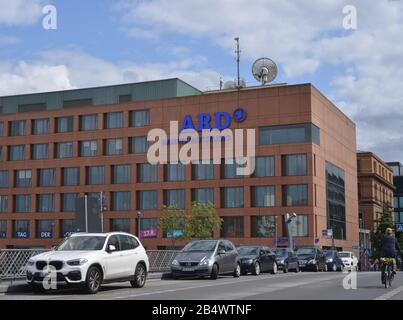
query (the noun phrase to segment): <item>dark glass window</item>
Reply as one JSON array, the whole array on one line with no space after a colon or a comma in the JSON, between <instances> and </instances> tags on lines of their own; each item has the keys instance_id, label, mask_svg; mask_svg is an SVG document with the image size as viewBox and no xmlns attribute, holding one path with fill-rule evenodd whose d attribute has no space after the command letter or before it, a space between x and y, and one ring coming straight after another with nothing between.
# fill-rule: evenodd
<instances>
[{"instance_id":1,"label":"dark glass window","mask_svg":"<svg viewBox=\"0 0 403 320\"><path fill-rule=\"evenodd\" d=\"M147 163L143 163L145 164L138 164L137 167L137 172L138 182L140 183L144 183L157 182L158 180L158 165L154 165Z\"/></svg>"},{"instance_id":2,"label":"dark glass window","mask_svg":"<svg viewBox=\"0 0 403 320\"><path fill-rule=\"evenodd\" d=\"M42 187L51 187L56 185L56 170L54 169L40 169L38 170L39 182L39 186Z\"/></svg>"},{"instance_id":3,"label":"dark glass window","mask_svg":"<svg viewBox=\"0 0 403 320\"><path fill-rule=\"evenodd\" d=\"M6 195L0 195L0 213L7 213L8 211L8 196Z\"/></svg>"},{"instance_id":4,"label":"dark glass window","mask_svg":"<svg viewBox=\"0 0 403 320\"><path fill-rule=\"evenodd\" d=\"M166 164L165 167L165 180L169 182L176 181L184 181L185 177L185 168L183 164L179 162L180 163L174 164Z\"/></svg>"},{"instance_id":5,"label":"dark glass window","mask_svg":"<svg viewBox=\"0 0 403 320\"><path fill-rule=\"evenodd\" d=\"M185 190L183 189L174 189L172 190L165 190L165 205L170 206L175 206L183 209L185 206Z\"/></svg>"},{"instance_id":6,"label":"dark glass window","mask_svg":"<svg viewBox=\"0 0 403 320\"><path fill-rule=\"evenodd\" d=\"M15 186L19 188L27 187L31 187L32 185L32 171L30 170L16 170L15 173Z\"/></svg>"},{"instance_id":7,"label":"dark glass window","mask_svg":"<svg viewBox=\"0 0 403 320\"><path fill-rule=\"evenodd\" d=\"M0 239L5 239L7 236L7 221L5 220L0 220Z\"/></svg>"},{"instance_id":8,"label":"dark glass window","mask_svg":"<svg viewBox=\"0 0 403 320\"><path fill-rule=\"evenodd\" d=\"M157 208L157 191L153 190L148 190L146 191L138 191L137 194L137 206L139 210L156 210Z\"/></svg>"},{"instance_id":9,"label":"dark glass window","mask_svg":"<svg viewBox=\"0 0 403 320\"><path fill-rule=\"evenodd\" d=\"M131 209L130 200L131 202L130 192L113 192L112 195L112 210L115 211L128 211Z\"/></svg>"},{"instance_id":10,"label":"dark glass window","mask_svg":"<svg viewBox=\"0 0 403 320\"><path fill-rule=\"evenodd\" d=\"M18 161L25 160L25 145L14 145L9 147L9 160L12 161Z\"/></svg>"},{"instance_id":11,"label":"dark glass window","mask_svg":"<svg viewBox=\"0 0 403 320\"><path fill-rule=\"evenodd\" d=\"M81 107L90 106L93 104L92 99L88 98L89 99L83 99L65 100L63 103L63 108L68 108Z\"/></svg>"},{"instance_id":12,"label":"dark glass window","mask_svg":"<svg viewBox=\"0 0 403 320\"><path fill-rule=\"evenodd\" d=\"M47 106L47 104L45 103L33 103L29 104L19 104L18 107L18 112L33 112L42 111L46 110Z\"/></svg>"},{"instance_id":13,"label":"dark glass window","mask_svg":"<svg viewBox=\"0 0 403 320\"><path fill-rule=\"evenodd\" d=\"M0 136L4 136L4 122L0 121Z\"/></svg>"},{"instance_id":14,"label":"dark glass window","mask_svg":"<svg viewBox=\"0 0 403 320\"><path fill-rule=\"evenodd\" d=\"M93 166L91 167L87 167L87 184L90 185L97 185L104 184L104 166Z\"/></svg>"},{"instance_id":15,"label":"dark glass window","mask_svg":"<svg viewBox=\"0 0 403 320\"><path fill-rule=\"evenodd\" d=\"M195 180L210 180L214 179L214 166L213 162L209 162L211 163L193 163L192 166L192 179Z\"/></svg>"},{"instance_id":16,"label":"dark glass window","mask_svg":"<svg viewBox=\"0 0 403 320\"><path fill-rule=\"evenodd\" d=\"M270 177L275 176L275 160L274 156L266 156L262 157L256 157L255 160L255 171L253 175L253 177Z\"/></svg>"},{"instance_id":17,"label":"dark glass window","mask_svg":"<svg viewBox=\"0 0 403 320\"><path fill-rule=\"evenodd\" d=\"M63 180L62 182L63 186L76 186L80 184L80 169L75 167L73 168L64 168L62 169L63 175Z\"/></svg>"},{"instance_id":18,"label":"dark glass window","mask_svg":"<svg viewBox=\"0 0 403 320\"><path fill-rule=\"evenodd\" d=\"M285 176L306 176L307 174L307 155L305 154L297 154L295 155L283 155L282 158L282 175Z\"/></svg>"},{"instance_id":19,"label":"dark glass window","mask_svg":"<svg viewBox=\"0 0 403 320\"><path fill-rule=\"evenodd\" d=\"M132 100L132 95L130 94L126 95L120 95L119 98L119 103L124 103L131 102Z\"/></svg>"},{"instance_id":20,"label":"dark glass window","mask_svg":"<svg viewBox=\"0 0 403 320\"><path fill-rule=\"evenodd\" d=\"M37 222L37 233L36 237L39 239L49 239L53 238L54 221L52 220L40 220L38 221Z\"/></svg>"},{"instance_id":21,"label":"dark glass window","mask_svg":"<svg viewBox=\"0 0 403 320\"><path fill-rule=\"evenodd\" d=\"M123 232L130 233L130 219L111 219L111 231L116 232Z\"/></svg>"},{"instance_id":22,"label":"dark glass window","mask_svg":"<svg viewBox=\"0 0 403 320\"><path fill-rule=\"evenodd\" d=\"M345 201L345 174L343 170L337 167L329 162L326 162L326 187L327 209L327 226L329 229L333 229L333 234L336 239L346 239L346 224Z\"/></svg>"},{"instance_id":23,"label":"dark glass window","mask_svg":"<svg viewBox=\"0 0 403 320\"><path fill-rule=\"evenodd\" d=\"M157 236L157 218L142 218L140 221L140 237L141 239L146 238L156 238Z\"/></svg>"},{"instance_id":24,"label":"dark glass window","mask_svg":"<svg viewBox=\"0 0 403 320\"><path fill-rule=\"evenodd\" d=\"M61 223L61 229L62 237L67 237L76 232L76 227L75 220L62 220Z\"/></svg>"},{"instance_id":25,"label":"dark glass window","mask_svg":"<svg viewBox=\"0 0 403 320\"><path fill-rule=\"evenodd\" d=\"M41 194L37 196L37 206L38 212L45 212L43 213L50 212L54 212L54 207L55 199L54 194Z\"/></svg>"},{"instance_id":26,"label":"dark glass window","mask_svg":"<svg viewBox=\"0 0 403 320\"><path fill-rule=\"evenodd\" d=\"M8 188L9 184L9 175L8 171L4 170L0 171L0 188Z\"/></svg>"},{"instance_id":27,"label":"dark glass window","mask_svg":"<svg viewBox=\"0 0 403 320\"><path fill-rule=\"evenodd\" d=\"M193 189L193 197L192 201L195 201L200 203L204 203L211 202L213 205L214 203L214 189L212 188L200 188L196 189Z\"/></svg>"},{"instance_id":28,"label":"dark glass window","mask_svg":"<svg viewBox=\"0 0 403 320\"><path fill-rule=\"evenodd\" d=\"M71 116L67 116L69 117L61 117L57 118L56 129L56 130L58 133L62 133L73 132L73 117Z\"/></svg>"},{"instance_id":29,"label":"dark glass window","mask_svg":"<svg viewBox=\"0 0 403 320\"><path fill-rule=\"evenodd\" d=\"M222 207L227 208L240 208L244 207L244 196L243 191L244 191L243 187L228 187L222 189Z\"/></svg>"},{"instance_id":30,"label":"dark glass window","mask_svg":"<svg viewBox=\"0 0 403 320\"><path fill-rule=\"evenodd\" d=\"M34 135L45 135L49 133L49 119L35 119L37 120L33 120L32 125L33 125L32 130Z\"/></svg>"},{"instance_id":31,"label":"dark glass window","mask_svg":"<svg viewBox=\"0 0 403 320\"><path fill-rule=\"evenodd\" d=\"M131 126L133 127L137 127L146 126L150 124L150 117L149 110L140 110L136 111L132 111L131 114Z\"/></svg>"},{"instance_id":32,"label":"dark glass window","mask_svg":"<svg viewBox=\"0 0 403 320\"><path fill-rule=\"evenodd\" d=\"M253 207L274 207L275 205L275 186L257 186L251 188L252 204Z\"/></svg>"},{"instance_id":33,"label":"dark glass window","mask_svg":"<svg viewBox=\"0 0 403 320\"><path fill-rule=\"evenodd\" d=\"M27 220L14 220L13 225L13 238L19 238L26 239L30 237L30 228L29 221Z\"/></svg>"},{"instance_id":34,"label":"dark glass window","mask_svg":"<svg viewBox=\"0 0 403 320\"><path fill-rule=\"evenodd\" d=\"M115 184L130 184L131 182L131 165L115 165L111 168L113 168L112 173L112 183Z\"/></svg>"},{"instance_id":35,"label":"dark glass window","mask_svg":"<svg viewBox=\"0 0 403 320\"><path fill-rule=\"evenodd\" d=\"M243 178L243 175L238 173L241 173L243 171L241 166L238 165L234 159L226 159L224 163L222 163L222 169L221 174L222 178L227 179Z\"/></svg>"},{"instance_id":36,"label":"dark glass window","mask_svg":"<svg viewBox=\"0 0 403 320\"><path fill-rule=\"evenodd\" d=\"M243 216L239 217L223 217L223 222L221 230L221 237L226 238L242 238L244 235L244 220Z\"/></svg>"},{"instance_id":37,"label":"dark glass window","mask_svg":"<svg viewBox=\"0 0 403 320\"><path fill-rule=\"evenodd\" d=\"M106 150L105 155L119 155L123 154L123 139L109 139L107 140L106 141Z\"/></svg>"},{"instance_id":38,"label":"dark glass window","mask_svg":"<svg viewBox=\"0 0 403 320\"><path fill-rule=\"evenodd\" d=\"M259 128L259 143L264 145L267 144L286 144L293 143L312 142L316 144L320 145L320 131L318 127L310 123L305 124L285 125L277 126L273 126L263 127Z\"/></svg>"},{"instance_id":39,"label":"dark glass window","mask_svg":"<svg viewBox=\"0 0 403 320\"><path fill-rule=\"evenodd\" d=\"M80 144L80 156L83 157L93 157L97 156L97 142L96 140L92 140L90 141L81 141Z\"/></svg>"},{"instance_id":40,"label":"dark glass window","mask_svg":"<svg viewBox=\"0 0 403 320\"><path fill-rule=\"evenodd\" d=\"M29 195L17 195L15 196L14 197L14 202L15 212L20 213L29 213L31 210L31 196Z\"/></svg>"},{"instance_id":41,"label":"dark glass window","mask_svg":"<svg viewBox=\"0 0 403 320\"><path fill-rule=\"evenodd\" d=\"M274 216L252 216L251 219L251 236L254 237L258 238L263 237L275 237L276 233L276 217Z\"/></svg>"},{"instance_id":42,"label":"dark glass window","mask_svg":"<svg viewBox=\"0 0 403 320\"><path fill-rule=\"evenodd\" d=\"M308 185L283 185L282 188L283 197L282 198L283 206L307 206L308 204Z\"/></svg>"},{"instance_id":43,"label":"dark glass window","mask_svg":"<svg viewBox=\"0 0 403 320\"><path fill-rule=\"evenodd\" d=\"M66 142L62 143L57 143L56 146L57 154L56 152L56 157L60 159L63 158L71 158L73 155L73 143L71 142Z\"/></svg>"},{"instance_id":44,"label":"dark glass window","mask_svg":"<svg viewBox=\"0 0 403 320\"><path fill-rule=\"evenodd\" d=\"M93 131L98 129L98 115L96 114L92 114L94 115L86 115L80 116L80 130L83 131Z\"/></svg>"},{"instance_id":45,"label":"dark glass window","mask_svg":"<svg viewBox=\"0 0 403 320\"><path fill-rule=\"evenodd\" d=\"M123 128L124 124L124 116L123 112L113 112L105 114L105 127L106 129Z\"/></svg>"},{"instance_id":46,"label":"dark glass window","mask_svg":"<svg viewBox=\"0 0 403 320\"><path fill-rule=\"evenodd\" d=\"M24 120L22 121L11 121L10 124L10 136L25 136L26 134L26 121Z\"/></svg>"},{"instance_id":47,"label":"dark glass window","mask_svg":"<svg viewBox=\"0 0 403 320\"><path fill-rule=\"evenodd\" d=\"M43 160L48 159L48 144L35 144L33 145L32 146L32 159L35 160Z\"/></svg>"},{"instance_id":48,"label":"dark glass window","mask_svg":"<svg viewBox=\"0 0 403 320\"><path fill-rule=\"evenodd\" d=\"M138 154L147 153L148 149L148 144L147 137L145 136L140 136L138 137L131 137L130 140L130 153L134 154Z\"/></svg>"},{"instance_id":49,"label":"dark glass window","mask_svg":"<svg viewBox=\"0 0 403 320\"><path fill-rule=\"evenodd\" d=\"M75 204L76 200L79 196L79 194L77 193L66 193L61 195L62 199L62 211L65 212L75 212Z\"/></svg>"}]
</instances>

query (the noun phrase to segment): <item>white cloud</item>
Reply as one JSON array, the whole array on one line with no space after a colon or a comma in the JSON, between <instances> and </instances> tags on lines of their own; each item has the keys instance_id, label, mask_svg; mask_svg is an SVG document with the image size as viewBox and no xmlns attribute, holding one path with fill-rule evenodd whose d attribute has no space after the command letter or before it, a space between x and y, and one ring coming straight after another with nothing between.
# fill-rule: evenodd
<instances>
[{"instance_id":1,"label":"white cloud","mask_svg":"<svg viewBox=\"0 0 403 320\"><path fill-rule=\"evenodd\" d=\"M35 23L42 14L42 4L43 0L0 0L0 25L6 25L10 26L21 25L27 25Z\"/></svg>"}]
</instances>

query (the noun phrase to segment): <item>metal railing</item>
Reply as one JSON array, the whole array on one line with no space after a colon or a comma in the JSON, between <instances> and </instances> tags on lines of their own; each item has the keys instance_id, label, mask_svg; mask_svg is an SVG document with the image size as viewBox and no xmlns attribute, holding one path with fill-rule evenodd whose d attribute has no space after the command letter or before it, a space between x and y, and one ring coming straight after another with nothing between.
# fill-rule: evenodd
<instances>
[{"instance_id":1,"label":"metal railing","mask_svg":"<svg viewBox=\"0 0 403 320\"><path fill-rule=\"evenodd\" d=\"M20 279L25 277L27 263L30 258L41 253L47 252L49 250L41 249L8 249L4 250L0 250L0 280L5 280ZM172 261L179 252L180 251L168 250L148 250L147 254L149 258L150 268L150 272L170 272L170 265Z\"/></svg>"}]
</instances>

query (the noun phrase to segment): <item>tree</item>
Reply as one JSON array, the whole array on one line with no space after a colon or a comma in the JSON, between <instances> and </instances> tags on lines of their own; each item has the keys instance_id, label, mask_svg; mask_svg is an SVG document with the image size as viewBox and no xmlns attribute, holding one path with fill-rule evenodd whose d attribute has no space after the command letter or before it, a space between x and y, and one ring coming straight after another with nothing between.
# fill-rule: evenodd
<instances>
[{"instance_id":1,"label":"tree","mask_svg":"<svg viewBox=\"0 0 403 320\"><path fill-rule=\"evenodd\" d=\"M165 234L172 240L172 248L176 247L175 246L176 240L186 239L187 238L185 230L186 221L186 217L183 210L175 206L163 206L162 208L163 214L160 218L157 225L158 230L162 231Z\"/></svg>"},{"instance_id":2,"label":"tree","mask_svg":"<svg viewBox=\"0 0 403 320\"><path fill-rule=\"evenodd\" d=\"M389 208L385 206L382 213L381 213L380 217L376 222L377 227L376 231L371 234L371 243L373 252L372 255L375 258L380 258L380 244L382 237L385 233L386 229L389 228L394 229L394 224L393 213Z\"/></svg>"},{"instance_id":3,"label":"tree","mask_svg":"<svg viewBox=\"0 0 403 320\"><path fill-rule=\"evenodd\" d=\"M219 216L216 211L213 204L210 202L205 203L193 202L190 215L187 216L185 231L186 234L189 238L204 239L212 238L214 230L220 229L223 221Z\"/></svg>"}]
</instances>

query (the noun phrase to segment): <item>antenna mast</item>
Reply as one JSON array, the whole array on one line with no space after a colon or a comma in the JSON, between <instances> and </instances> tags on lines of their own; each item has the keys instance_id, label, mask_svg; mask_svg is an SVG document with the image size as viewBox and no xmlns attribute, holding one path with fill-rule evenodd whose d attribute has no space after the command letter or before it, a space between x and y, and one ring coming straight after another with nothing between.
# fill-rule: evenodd
<instances>
[{"instance_id":1,"label":"antenna mast","mask_svg":"<svg viewBox=\"0 0 403 320\"><path fill-rule=\"evenodd\" d=\"M241 87L240 70L240 55L241 51L240 50L239 37L237 37L233 40L235 40L237 44L237 50L235 52L237 55L237 60L236 58L237 64L237 85L236 85L238 89Z\"/></svg>"}]
</instances>

